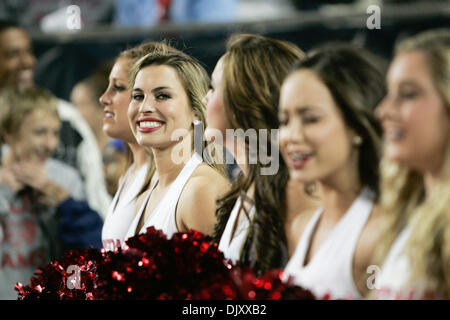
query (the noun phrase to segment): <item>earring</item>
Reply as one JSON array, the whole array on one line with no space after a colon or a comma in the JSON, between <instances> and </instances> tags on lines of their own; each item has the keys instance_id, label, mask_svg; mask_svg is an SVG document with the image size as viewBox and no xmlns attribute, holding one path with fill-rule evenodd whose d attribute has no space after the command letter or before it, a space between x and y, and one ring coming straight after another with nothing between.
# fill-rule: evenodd
<instances>
[{"instance_id":1,"label":"earring","mask_svg":"<svg viewBox=\"0 0 450 320\"><path fill-rule=\"evenodd\" d=\"M201 157L203 146L202 148L203 136L203 123L200 121L196 119L193 121L194 131L194 151L200 155Z\"/></svg>"},{"instance_id":2,"label":"earring","mask_svg":"<svg viewBox=\"0 0 450 320\"><path fill-rule=\"evenodd\" d=\"M360 136L359 137L358 135L354 137L353 140L353 144L357 146L360 146L362 144L363 140Z\"/></svg>"}]
</instances>

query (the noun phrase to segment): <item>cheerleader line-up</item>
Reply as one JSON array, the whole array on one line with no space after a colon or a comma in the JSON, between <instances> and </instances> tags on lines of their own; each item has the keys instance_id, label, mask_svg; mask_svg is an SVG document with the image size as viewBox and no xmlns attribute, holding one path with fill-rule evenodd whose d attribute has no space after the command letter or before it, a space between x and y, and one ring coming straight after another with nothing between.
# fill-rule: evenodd
<instances>
[{"instance_id":1,"label":"cheerleader line-up","mask_svg":"<svg viewBox=\"0 0 450 320\"><path fill-rule=\"evenodd\" d=\"M162 231L168 238L193 229L208 237L230 263L249 267L257 276L281 268L283 279L312 292L316 298L347 299L450 299L450 29L424 31L399 42L389 64L365 49L344 43L328 43L306 53L292 43L251 34L234 35L228 40L226 49L210 76L196 59L162 42L149 42L122 52L116 59L109 75L109 85L99 99L104 108L103 131L109 136L123 141L128 145L129 161L107 213L102 229L103 252L118 252L126 240L146 233L150 226ZM58 208L60 226L72 231L79 216L94 211L73 192L78 179L50 156L55 150L61 125L54 99L40 88L7 87L1 93L1 142L7 146L0 173L0 215L14 215L9 208L27 202L30 207L30 219L39 219L43 227L37 230L45 240L55 218L49 207ZM28 283L34 269L47 260L54 241L39 251L40 257L21 270L2 263L0 282L3 291L13 295L15 282ZM37 123L45 133L46 148L40 148L32 136ZM233 179L226 176L230 155L241 171ZM52 180L43 167L58 177ZM26 169L17 169L17 161Z\"/></svg>"}]
</instances>

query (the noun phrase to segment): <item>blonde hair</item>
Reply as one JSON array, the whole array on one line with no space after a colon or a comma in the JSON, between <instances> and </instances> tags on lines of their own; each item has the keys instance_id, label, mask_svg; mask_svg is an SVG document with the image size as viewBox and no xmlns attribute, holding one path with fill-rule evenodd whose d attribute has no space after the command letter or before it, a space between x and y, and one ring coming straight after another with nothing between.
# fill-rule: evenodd
<instances>
[{"instance_id":1,"label":"blonde hair","mask_svg":"<svg viewBox=\"0 0 450 320\"><path fill-rule=\"evenodd\" d=\"M401 230L407 227L412 228L412 235L408 241L406 249L412 266L411 283L425 279L430 283L430 289L447 299L450 299L450 142L449 142L440 173L439 181L433 186L432 192L425 194L425 183L423 175L415 170L383 158L381 165L382 180L381 185L381 206L387 221L385 235L377 253L378 262L382 262ZM450 29L428 31L409 38L398 44L395 54L402 54L407 52L418 51L424 54L427 60L435 86L442 98L444 105L450 117Z\"/></svg>"},{"instance_id":2,"label":"blonde hair","mask_svg":"<svg viewBox=\"0 0 450 320\"><path fill-rule=\"evenodd\" d=\"M186 93L189 104L196 118L203 123L206 128L206 108L202 101L208 90L209 81L209 77L206 71L196 59L180 51L155 50L138 60L132 67L130 71L129 84L130 90L134 85L136 77L139 71L148 66L167 66L174 69ZM203 142L202 146L202 150L206 149L208 158L206 162L225 177L225 169L222 159L217 158L223 154L219 150L219 146L213 143ZM149 179L146 179L146 183L144 184L144 188L148 187ZM194 150L194 138L192 144L192 150Z\"/></svg>"},{"instance_id":3,"label":"blonde hair","mask_svg":"<svg viewBox=\"0 0 450 320\"><path fill-rule=\"evenodd\" d=\"M135 47L122 51L116 59L117 62L120 59L128 60L128 90L131 90L130 79L132 76L133 71L133 67L138 61L144 57L149 54L153 54L157 53L161 55L165 55L170 53L177 54L182 54L182 52L172 47L164 41L159 42L153 41L149 41L141 44ZM153 154L151 149L146 148L147 154L149 158L148 162L149 164L149 169L147 173L144 181L143 188L137 196L141 193L146 190L156 169L154 163L153 158ZM133 156L130 149L127 148L128 157L125 170L131 166L133 162Z\"/></svg>"},{"instance_id":4,"label":"blonde hair","mask_svg":"<svg viewBox=\"0 0 450 320\"><path fill-rule=\"evenodd\" d=\"M48 91L44 89L36 87L32 87L24 89L20 89L15 86L7 86L0 91L0 127L3 134L0 137L0 144L6 143L4 133L11 135L16 135L19 131L23 123L24 119L34 112L40 110L59 118L57 110L57 100L55 96Z\"/></svg>"}]
</instances>

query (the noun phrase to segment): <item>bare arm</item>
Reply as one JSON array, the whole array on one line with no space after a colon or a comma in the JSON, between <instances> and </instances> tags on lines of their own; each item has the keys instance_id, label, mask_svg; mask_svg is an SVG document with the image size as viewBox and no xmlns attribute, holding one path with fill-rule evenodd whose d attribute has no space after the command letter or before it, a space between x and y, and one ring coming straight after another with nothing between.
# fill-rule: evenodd
<instances>
[{"instance_id":1,"label":"bare arm","mask_svg":"<svg viewBox=\"0 0 450 320\"><path fill-rule=\"evenodd\" d=\"M197 176L191 178L186 185L182 193L178 204L176 220L177 220L177 225L180 231L185 231L192 229L202 232L203 234L210 235L213 233L216 220L215 212L216 210L216 199L226 193L229 189L229 185L226 179L215 173L212 174Z\"/></svg>"}]
</instances>

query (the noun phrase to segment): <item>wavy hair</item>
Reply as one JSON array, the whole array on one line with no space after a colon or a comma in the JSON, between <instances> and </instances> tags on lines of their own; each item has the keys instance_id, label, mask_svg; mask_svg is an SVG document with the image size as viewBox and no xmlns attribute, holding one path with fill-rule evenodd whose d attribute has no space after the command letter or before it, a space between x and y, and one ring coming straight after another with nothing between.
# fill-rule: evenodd
<instances>
[{"instance_id":1,"label":"wavy hair","mask_svg":"<svg viewBox=\"0 0 450 320\"><path fill-rule=\"evenodd\" d=\"M209 77L206 71L196 59L180 51L155 50L138 60L130 70L129 85L130 89L134 84L138 72L144 68L150 66L167 66L175 70L187 95L190 107L199 121L206 125L206 108L202 101L208 90L209 82ZM216 150L216 144L203 141L202 146L202 150L206 150L210 153L203 153L206 158L206 163L223 175L225 175L224 167L221 160L216 158L220 153L213 154ZM144 183L144 189L148 187L151 179L146 179L146 183ZM192 149L194 149L194 138L192 144ZM153 165L151 175L155 170Z\"/></svg>"},{"instance_id":2,"label":"wavy hair","mask_svg":"<svg viewBox=\"0 0 450 320\"><path fill-rule=\"evenodd\" d=\"M229 128L246 130L252 129L278 129L278 101L282 81L292 64L299 59L304 57L304 53L295 45L286 41L277 40L258 35L243 34L233 36L228 40L227 51L223 58L224 104ZM256 214L250 222L250 229L239 258L241 264L252 266L257 272L261 273L271 269L284 267L288 259L287 250L287 242L284 228L285 216L285 189L289 176L288 170L282 158L277 154L270 157L279 157L279 171L273 175L261 175L259 171L266 166L258 159L256 164L248 163L248 175L241 174L233 185L229 193L218 199L216 212L217 218L213 239L219 242L232 210L238 198L242 199L241 207L249 220L250 219L245 207L245 203L255 206ZM252 185L256 186L253 200L246 196L247 192ZM266 140L268 144L267 150L271 150L271 138L268 130ZM249 160L249 146L246 140L246 155Z\"/></svg>"},{"instance_id":3,"label":"wavy hair","mask_svg":"<svg viewBox=\"0 0 450 320\"><path fill-rule=\"evenodd\" d=\"M309 53L307 58L300 61L293 66L289 74L304 69L313 71L329 90L343 117L344 123L363 139L359 148L358 171L362 184L368 186L378 198L379 192L379 163L381 159L381 127L375 116L375 108L386 94L385 79L387 63L380 57L362 48L349 44L337 42L333 42L322 46ZM312 183L308 183L305 188L310 195Z\"/></svg>"},{"instance_id":4,"label":"wavy hair","mask_svg":"<svg viewBox=\"0 0 450 320\"><path fill-rule=\"evenodd\" d=\"M412 234L406 246L406 253L409 257L412 266L411 283L427 279L432 287L427 289L434 290L448 300L450 296L450 141L449 141L440 174L440 179L433 187L430 193L426 194L423 174L417 171L395 162L383 159L381 167L382 179L382 186L381 205L387 221L382 242L377 253L378 262L382 263L399 233L406 227L410 227ZM395 55L411 52L422 52L426 58L434 85L441 97L448 116L450 117L450 29L443 29L423 32L404 40L396 45Z\"/></svg>"},{"instance_id":5,"label":"wavy hair","mask_svg":"<svg viewBox=\"0 0 450 320\"><path fill-rule=\"evenodd\" d=\"M161 55L174 54L182 54L182 52L174 48L164 41L159 42L155 41L151 41L149 42L145 42L135 47L130 48L123 51L118 55L115 61L118 61L119 59L123 59L127 60L128 64L128 72L129 78L132 77L133 67L138 61L149 54L153 54L153 53ZM140 195L144 191L147 189L156 170L153 159L153 154L151 149L146 148L147 154L149 158L148 162L149 164L149 168L147 172L146 177L144 180L143 187L136 197ZM130 149L127 147L127 163L125 167L125 170L130 167L133 162L133 156ZM130 82L130 79L127 80ZM130 87L127 88L130 90Z\"/></svg>"}]
</instances>

